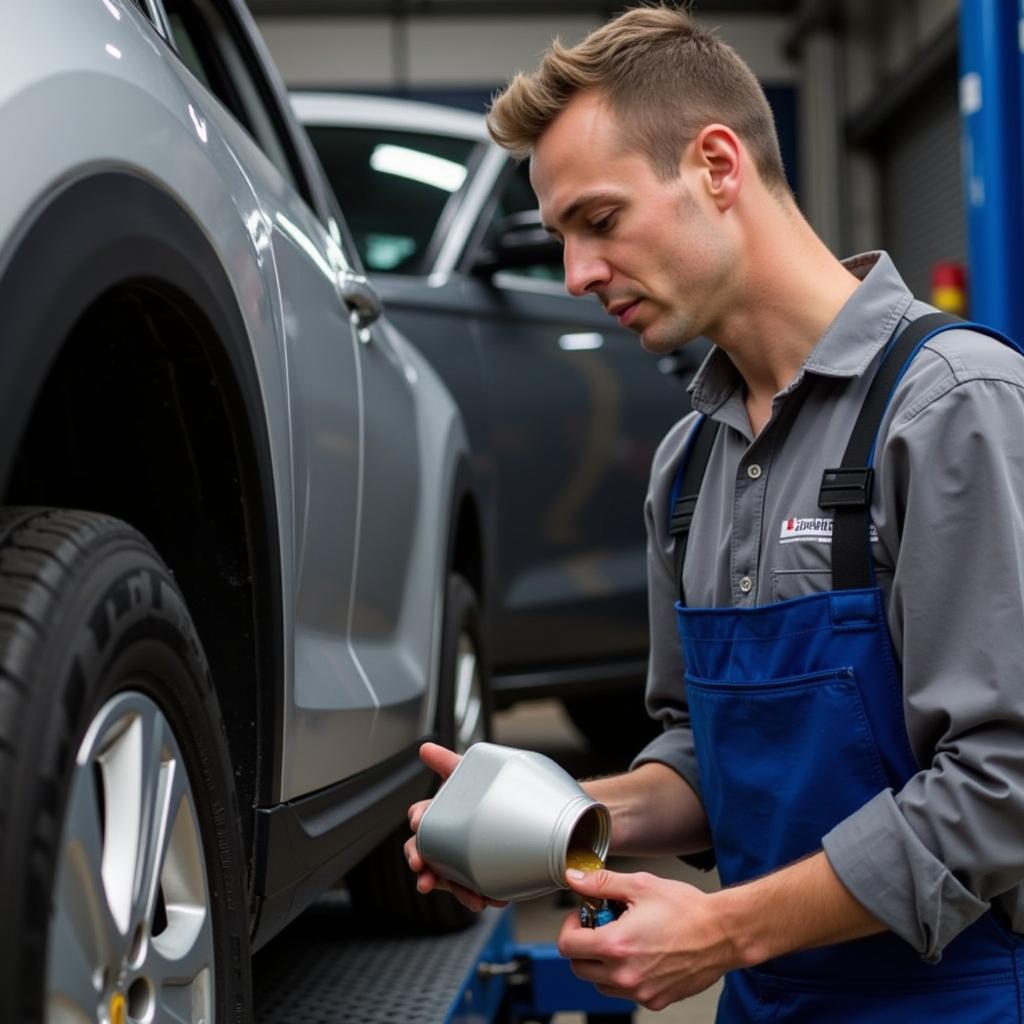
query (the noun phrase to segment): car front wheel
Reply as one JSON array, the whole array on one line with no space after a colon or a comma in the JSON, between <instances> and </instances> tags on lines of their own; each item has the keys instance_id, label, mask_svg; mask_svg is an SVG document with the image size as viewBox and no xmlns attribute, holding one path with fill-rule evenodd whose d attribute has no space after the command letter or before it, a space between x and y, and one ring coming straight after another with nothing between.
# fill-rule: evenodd
<instances>
[{"instance_id":1,"label":"car front wheel","mask_svg":"<svg viewBox=\"0 0 1024 1024\"><path fill-rule=\"evenodd\" d=\"M0 919L6 923L0 937L0 1020L43 1020L50 1024L170 1021L192 1024L247 1021L251 1010L248 926L242 837L225 737L205 658L181 595L167 570L142 536L121 521L88 512L12 509L0 511L0 831Z\"/></svg>"}]
</instances>

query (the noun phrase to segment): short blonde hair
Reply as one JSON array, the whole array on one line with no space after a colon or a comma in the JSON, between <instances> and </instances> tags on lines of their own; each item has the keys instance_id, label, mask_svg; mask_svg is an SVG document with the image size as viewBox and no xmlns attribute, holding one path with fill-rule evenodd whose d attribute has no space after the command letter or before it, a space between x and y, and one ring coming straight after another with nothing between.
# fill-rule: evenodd
<instances>
[{"instance_id":1,"label":"short blonde hair","mask_svg":"<svg viewBox=\"0 0 1024 1024\"><path fill-rule=\"evenodd\" d=\"M604 95L616 116L624 142L647 154L656 173L664 179L675 178L684 149L708 123L721 123L734 130L751 152L763 182L776 192L788 192L773 115L758 80L743 59L728 45L694 25L685 9L665 6L642 6L624 12L569 49L555 38L535 72L517 74L492 103L486 122L492 139L521 159L529 155L538 139L578 92L595 89Z\"/></svg>"}]
</instances>

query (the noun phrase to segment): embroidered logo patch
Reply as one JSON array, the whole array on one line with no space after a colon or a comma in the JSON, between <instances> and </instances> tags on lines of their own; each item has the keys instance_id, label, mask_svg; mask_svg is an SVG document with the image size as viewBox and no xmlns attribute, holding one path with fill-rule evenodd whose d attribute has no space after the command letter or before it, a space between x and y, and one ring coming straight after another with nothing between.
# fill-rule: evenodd
<instances>
[{"instance_id":1,"label":"embroidered logo patch","mask_svg":"<svg viewBox=\"0 0 1024 1024\"><path fill-rule=\"evenodd\" d=\"M814 517L790 517L783 520L779 539L781 543L791 543L797 541L808 541L820 543L831 543L833 527L833 522L832 518ZM869 538L872 543L878 542L878 535L875 525L871 524L869 528Z\"/></svg>"}]
</instances>

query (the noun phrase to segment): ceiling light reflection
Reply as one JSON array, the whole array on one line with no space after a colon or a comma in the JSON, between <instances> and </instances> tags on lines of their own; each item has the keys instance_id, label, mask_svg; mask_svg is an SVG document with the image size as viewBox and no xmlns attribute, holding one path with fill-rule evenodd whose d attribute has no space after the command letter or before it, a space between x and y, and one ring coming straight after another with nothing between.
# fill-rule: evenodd
<instances>
[{"instance_id":1,"label":"ceiling light reflection","mask_svg":"<svg viewBox=\"0 0 1024 1024\"><path fill-rule=\"evenodd\" d=\"M566 351L579 351L599 349L604 345L604 338L602 334L586 332L561 335L559 339L559 347Z\"/></svg>"},{"instance_id":2,"label":"ceiling light reflection","mask_svg":"<svg viewBox=\"0 0 1024 1024\"><path fill-rule=\"evenodd\" d=\"M321 271L332 283L337 284L337 278L334 272L310 238L297 226L278 210L275 216L277 222L284 231L310 258Z\"/></svg>"},{"instance_id":3,"label":"ceiling light reflection","mask_svg":"<svg viewBox=\"0 0 1024 1024\"><path fill-rule=\"evenodd\" d=\"M208 137L207 124L205 120L199 116L193 106L189 103L188 111L197 134L202 142L206 144Z\"/></svg>"},{"instance_id":4,"label":"ceiling light reflection","mask_svg":"<svg viewBox=\"0 0 1024 1024\"><path fill-rule=\"evenodd\" d=\"M456 162L405 147L389 144L378 144L371 153L370 164L374 170L414 180L450 192L456 192L466 178L467 169Z\"/></svg>"}]
</instances>

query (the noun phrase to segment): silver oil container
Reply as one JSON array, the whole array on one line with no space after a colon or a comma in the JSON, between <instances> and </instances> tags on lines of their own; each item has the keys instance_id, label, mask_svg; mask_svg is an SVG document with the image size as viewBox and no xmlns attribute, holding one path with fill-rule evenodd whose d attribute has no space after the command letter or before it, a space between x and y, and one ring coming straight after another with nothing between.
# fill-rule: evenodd
<instances>
[{"instance_id":1,"label":"silver oil container","mask_svg":"<svg viewBox=\"0 0 1024 1024\"><path fill-rule=\"evenodd\" d=\"M565 888L566 853L571 848L588 850L605 859L610 844L611 822L607 808L587 795L575 780L549 757L533 752L483 742L472 745L434 798L420 822L417 839L420 855L437 873L493 899L524 900Z\"/></svg>"}]
</instances>

